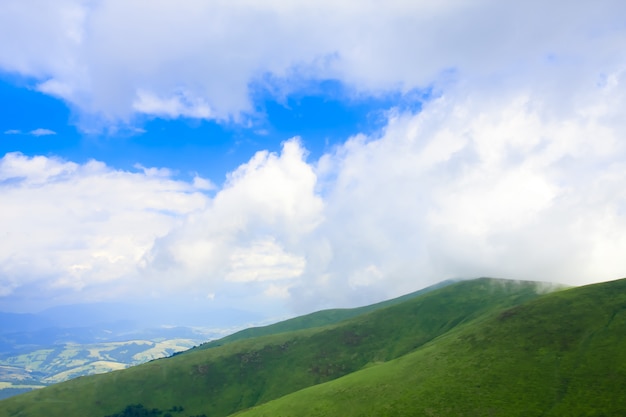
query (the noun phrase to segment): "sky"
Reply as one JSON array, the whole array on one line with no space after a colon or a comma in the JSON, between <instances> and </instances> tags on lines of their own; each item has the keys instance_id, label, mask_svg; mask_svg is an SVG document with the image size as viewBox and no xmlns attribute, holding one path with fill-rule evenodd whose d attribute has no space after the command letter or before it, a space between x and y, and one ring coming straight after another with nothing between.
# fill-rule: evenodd
<instances>
[{"instance_id":1,"label":"sky","mask_svg":"<svg viewBox=\"0 0 626 417\"><path fill-rule=\"evenodd\" d=\"M626 4L622 0L501 2L496 0L458 1L267 1L3 0L0 9L0 311L31 312L58 305L118 301L147 303L156 307L189 305L248 310L266 317L300 314L324 308L362 305L411 292L446 279L487 276L580 285L626 277L626 185Z\"/></svg>"}]
</instances>

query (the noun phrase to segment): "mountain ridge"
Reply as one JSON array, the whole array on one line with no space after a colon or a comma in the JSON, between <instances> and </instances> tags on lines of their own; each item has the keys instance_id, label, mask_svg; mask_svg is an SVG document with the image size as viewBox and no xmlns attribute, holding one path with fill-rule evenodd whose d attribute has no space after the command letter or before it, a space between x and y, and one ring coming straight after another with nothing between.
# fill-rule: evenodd
<instances>
[{"instance_id":1,"label":"mountain ridge","mask_svg":"<svg viewBox=\"0 0 626 417\"><path fill-rule=\"evenodd\" d=\"M113 415L131 404L144 404L150 409L166 410L180 403L191 416L201 414L226 416L272 400L307 387L333 380L381 362L386 362L402 356L454 329L482 319L487 315L538 297L538 283L505 281L485 278L444 286L395 305L388 306L330 325L233 341L224 345L195 351L108 374L80 378L0 402L0 416L18 413L24 416ZM63 403L63 410L52 407L50 402Z\"/></svg>"},{"instance_id":2,"label":"mountain ridge","mask_svg":"<svg viewBox=\"0 0 626 417\"><path fill-rule=\"evenodd\" d=\"M386 415L401 416L424 415L440 416L455 415L530 416L603 416L626 415L626 331L626 278L605 283L558 291L501 311L478 324L454 330L410 353L387 363L359 371L333 381L310 387L237 414L241 417L284 416L335 416ZM379 397L384 401L371 401Z\"/></svg>"},{"instance_id":3,"label":"mountain ridge","mask_svg":"<svg viewBox=\"0 0 626 417\"><path fill-rule=\"evenodd\" d=\"M231 335L218 339L204 343L190 351L197 349L201 350L219 346L235 341L256 337L277 334L297 330L302 330L334 324L378 309L397 304L415 297L446 286L459 281L455 280L446 280L422 289L401 296L364 306L352 308L344 308L326 309L284 320L270 325L253 327L241 330Z\"/></svg>"}]
</instances>

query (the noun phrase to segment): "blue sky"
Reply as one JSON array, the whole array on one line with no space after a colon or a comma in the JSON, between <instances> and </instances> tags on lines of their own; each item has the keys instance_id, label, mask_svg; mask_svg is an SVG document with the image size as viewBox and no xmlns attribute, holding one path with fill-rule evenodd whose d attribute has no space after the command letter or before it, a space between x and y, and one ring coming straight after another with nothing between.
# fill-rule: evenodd
<instances>
[{"instance_id":1,"label":"blue sky","mask_svg":"<svg viewBox=\"0 0 626 417\"><path fill-rule=\"evenodd\" d=\"M505 3L489 0L478 3L394 1L230 2L187 0L179 2L60 0L56 2L7 0L0 8L0 151L0 311L35 311L61 304L117 301L243 309L264 317L291 315L328 307L360 305L397 296L449 278L485 276L538 280L576 285L618 278L625 275L626 129L626 61L623 57L625 5L621 1Z\"/></svg>"},{"instance_id":2,"label":"blue sky","mask_svg":"<svg viewBox=\"0 0 626 417\"><path fill-rule=\"evenodd\" d=\"M340 82L331 80L311 82L306 89L278 98L263 90L253 93L255 112L248 115L246 123L185 118L141 117L117 131L102 129L93 132L77 126L77 116L66 102L36 91L36 81L19 80L5 73L0 97L3 113L0 130L4 133L1 144L1 153L18 152L28 155L52 155L79 162L96 159L118 169L133 170L136 164L151 167L165 167L175 170L182 178L200 174L219 184L225 179L225 175L252 157L258 150L280 151L281 143L295 136L299 136L311 159L316 159L353 135L377 131L384 125L387 109L404 101L395 94L388 97L350 97ZM410 105L419 106L420 100L411 100Z\"/></svg>"}]
</instances>

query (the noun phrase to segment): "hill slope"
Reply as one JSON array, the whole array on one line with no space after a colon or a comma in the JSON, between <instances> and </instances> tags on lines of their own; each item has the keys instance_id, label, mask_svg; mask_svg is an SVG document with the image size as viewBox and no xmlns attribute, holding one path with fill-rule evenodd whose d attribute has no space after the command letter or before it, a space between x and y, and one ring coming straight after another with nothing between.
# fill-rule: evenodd
<instances>
[{"instance_id":1,"label":"hill slope","mask_svg":"<svg viewBox=\"0 0 626 417\"><path fill-rule=\"evenodd\" d=\"M504 311L486 320L452 332L399 359L355 373L334 381L306 389L238 415L242 417L279 416L416 416L609 416L626 415L626 279L613 282L561 291Z\"/></svg>"},{"instance_id":2,"label":"hill slope","mask_svg":"<svg viewBox=\"0 0 626 417\"><path fill-rule=\"evenodd\" d=\"M144 404L148 409L173 410L183 406L185 415L225 416L311 386L329 381L378 363L398 358L451 331L484 320L495 312L537 298L537 283L481 279L453 284L394 305L376 310L333 325L236 341L217 347L193 352L108 374L80 378L0 402L0 416L103 416L118 413L130 404Z\"/></svg>"},{"instance_id":3,"label":"hill slope","mask_svg":"<svg viewBox=\"0 0 626 417\"><path fill-rule=\"evenodd\" d=\"M266 326L248 328L237 332L233 334L220 339L208 342L186 352L185 353L224 345L235 341L276 334L308 329L329 325L386 307L398 304L437 289L442 288L455 282L451 280L447 280L424 289L389 300L374 304L361 307L347 309L332 309L319 311L302 316L297 317Z\"/></svg>"}]
</instances>

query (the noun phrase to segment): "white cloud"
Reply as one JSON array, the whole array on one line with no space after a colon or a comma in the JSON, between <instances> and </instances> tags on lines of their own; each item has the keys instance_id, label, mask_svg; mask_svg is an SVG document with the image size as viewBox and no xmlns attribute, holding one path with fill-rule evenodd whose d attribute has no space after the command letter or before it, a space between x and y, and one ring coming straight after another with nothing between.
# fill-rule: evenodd
<instances>
[{"instance_id":1,"label":"white cloud","mask_svg":"<svg viewBox=\"0 0 626 417\"><path fill-rule=\"evenodd\" d=\"M37 137L41 136L56 135L56 132L49 129L42 128L38 128L29 132L30 135L37 136Z\"/></svg>"},{"instance_id":2,"label":"white cloud","mask_svg":"<svg viewBox=\"0 0 626 417\"><path fill-rule=\"evenodd\" d=\"M307 269L299 286L291 287L295 305L318 305L320 298L333 305L375 300L380 294L397 295L447 278L491 276L581 284L618 278L624 275L626 260L618 254L626 250L626 240L621 236L626 228L626 149L620 113L626 102L626 73L615 73L612 86L579 88L571 112L551 112L545 106L543 92L505 91L498 97L485 97L482 91L457 91L426 104L422 112L393 114L381 138L354 137L332 155L326 155L318 165L319 183L324 184L325 220L313 235L317 240L309 245Z\"/></svg>"},{"instance_id":3,"label":"white cloud","mask_svg":"<svg viewBox=\"0 0 626 417\"><path fill-rule=\"evenodd\" d=\"M41 136L55 135L58 134L54 131L49 129L42 128L38 128L27 132L27 134L38 137ZM20 135L25 133L20 130L16 129L5 130L4 133L6 135Z\"/></svg>"},{"instance_id":4,"label":"white cloud","mask_svg":"<svg viewBox=\"0 0 626 417\"><path fill-rule=\"evenodd\" d=\"M166 98L160 98L152 93L141 90L137 92L137 97L132 105L133 109L141 113L158 116L174 118L179 117L185 117L209 119L212 115L211 109L203 99L191 96L185 92L175 94Z\"/></svg>"},{"instance_id":5,"label":"white cloud","mask_svg":"<svg viewBox=\"0 0 626 417\"><path fill-rule=\"evenodd\" d=\"M37 185L44 184L49 181L53 182L58 179L62 179L67 178L76 172L79 167L77 164L70 162L64 162L57 159L38 156L30 158L18 153L8 153L2 159L2 163L0 166L0 181L18 180L25 185ZM93 162L88 166L97 170L101 167L97 162Z\"/></svg>"},{"instance_id":6,"label":"white cloud","mask_svg":"<svg viewBox=\"0 0 626 417\"><path fill-rule=\"evenodd\" d=\"M193 179L193 184L194 188L202 190L209 191L217 189L217 186L208 179L203 178L197 175L195 175Z\"/></svg>"},{"instance_id":7,"label":"white cloud","mask_svg":"<svg viewBox=\"0 0 626 417\"><path fill-rule=\"evenodd\" d=\"M326 306L359 304L406 292L449 277L486 275L547 280L577 284L620 277L626 269L625 119L622 110L626 107L624 1L570 2L499 2L335 1L300 2L202 1L163 2L62 0L56 3L9 0L0 4L0 35L15 41L0 43L0 68L38 79L38 90L65 99L81 112L114 123L131 121L136 112L154 116L231 119L253 110L249 89L266 81L277 95L289 93L311 79L334 78L353 88L356 94L375 94L431 87L434 96L419 113L391 110L385 131L355 136L320 160L309 163L299 140L287 140L280 155L261 151L231 174L222 189L197 176L191 184L172 180L170 170L138 167L139 173L115 171L98 162L79 164L44 157L4 156L0 165L1 202L0 295L36 288L70 288L80 295L101 284L120 294L140 291L164 295L178 290L212 295L213 303L226 298L282 299L304 310ZM198 190L212 190L211 199Z\"/></svg>"},{"instance_id":8,"label":"white cloud","mask_svg":"<svg viewBox=\"0 0 626 417\"><path fill-rule=\"evenodd\" d=\"M579 90L569 112L551 112L542 93L517 88L487 98L481 90L456 89L429 103L418 113L390 113L389 123L380 137L356 136L314 164L305 164L299 142L287 142L281 156L261 152L229 176L229 182L204 211L188 217L184 225L156 243L149 264L152 269L164 265L166 274L188 277L188 285L201 282L219 295L229 281L227 293L260 297L279 297L301 312L329 306L362 304L401 294L447 278L491 276L581 284L617 278L626 268L622 255L626 248L626 240L621 236L626 228L626 164L620 112L626 103L624 73L614 73L614 83L598 86L592 83ZM233 284L253 284L249 286L233 290Z\"/></svg>"},{"instance_id":9,"label":"white cloud","mask_svg":"<svg viewBox=\"0 0 626 417\"><path fill-rule=\"evenodd\" d=\"M229 119L254 110L250 102L250 87L269 78L281 94L299 86L298 80L333 78L353 87L358 92L376 93L447 85L450 75L453 80L490 83L497 90L503 80L531 81L555 94L564 104L579 76L599 77L616 69L625 36L620 19L626 12L625 2L614 0L575 3L557 0L548 3L536 1L505 3L493 0L468 3L449 1L436 3L397 1L326 1L287 3L280 1L253 2L245 0L228 2L186 0L175 3L162 2L61 0L50 6L47 2L10 0L0 5L0 36L13 41L0 44L0 69L39 79L39 90L65 99L84 114L96 115L110 122L129 121L136 112L155 116Z\"/></svg>"},{"instance_id":10,"label":"white cloud","mask_svg":"<svg viewBox=\"0 0 626 417\"><path fill-rule=\"evenodd\" d=\"M225 280L233 282L276 281L294 278L300 276L304 270L306 263L305 258L287 253L271 238L266 238L262 240L253 242L249 247L236 248L232 253L229 260L230 270L225 277Z\"/></svg>"},{"instance_id":11,"label":"white cloud","mask_svg":"<svg viewBox=\"0 0 626 417\"><path fill-rule=\"evenodd\" d=\"M309 234L321 222L322 200L315 192L315 175L312 167L304 161L304 152L297 138L284 143L281 155L260 151L248 162L229 175L227 183L215 196L205 210L187 216L184 223L156 241L150 253L144 260L144 275L166 283L172 275L179 277L173 284L178 288L202 288L211 293L224 282L239 283L261 282L262 288L268 289L276 281L282 281L299 277L307 264L303 254L303 246Z\"/></svg>"},{"instance_id":12,"label":"white cloud","mask_svg":"<svg viewBox=\"0 0 626 417\"><path fill-rule=\"evenodd\" d=\"M31 158L17 153L9 153L0 160L0 188L3 198L0 204L3 214L0 219L2 234L0 241L0 286L5 294L16 293L27 298L45 294L51 298L65 292L69 300L99 295L105 297L122 292L136 293L142 284L138 280L138 264L156 238L166 233L184 216L203 207L208 199L189 185L163 176L153 176L114 170L97 161L80 164L40 156ZM37 294L23 294L36 288Z\"/></svg>"},{"instance_id":13,"label":"white cloud","mask_svg":"<svg viewBox=\"0 0 626 417\"><path fill-rule=\"evenodd\" d=\"M626 231L626 152L621 111L626 105L625 72L607 74L609 82L580 84L568 109L554 109L544 93L515 85L495 95L478 87L449 89L444 95L425 104L421 112L390 112L387 126L378 136L357 135L318 161L309 162L298 138L285 142L281 153L260 152L231 173L223 188L212 190L213 198L199 192L211 185L196 177L191 184L172 180L170 170L138 166L140 173L116 171L96 161L80 164L49 158L7 154L0 163L4 238L0 244L1 291L5 296L24 293L27 289L70 291L75 295L147 293L153 296L210 294L211 302L275 306L278 299L300 311L330 306L362 304L398 295L450 277L487 275L578 284L617 278L625 271Z\"/></svg>"},{"instance_id":14,"label":"white cloud","mask_svg":"<svg viewBox=\"0 0 626 417\"><path fill-rule=\"evenodd\" d=\"M173 176L174 173L169 169L167 168L145 167L138 163L134 165L134 169L135 168L142 171L147 177L161 177L165 178Z\"/></svg>"}]
</instances>

